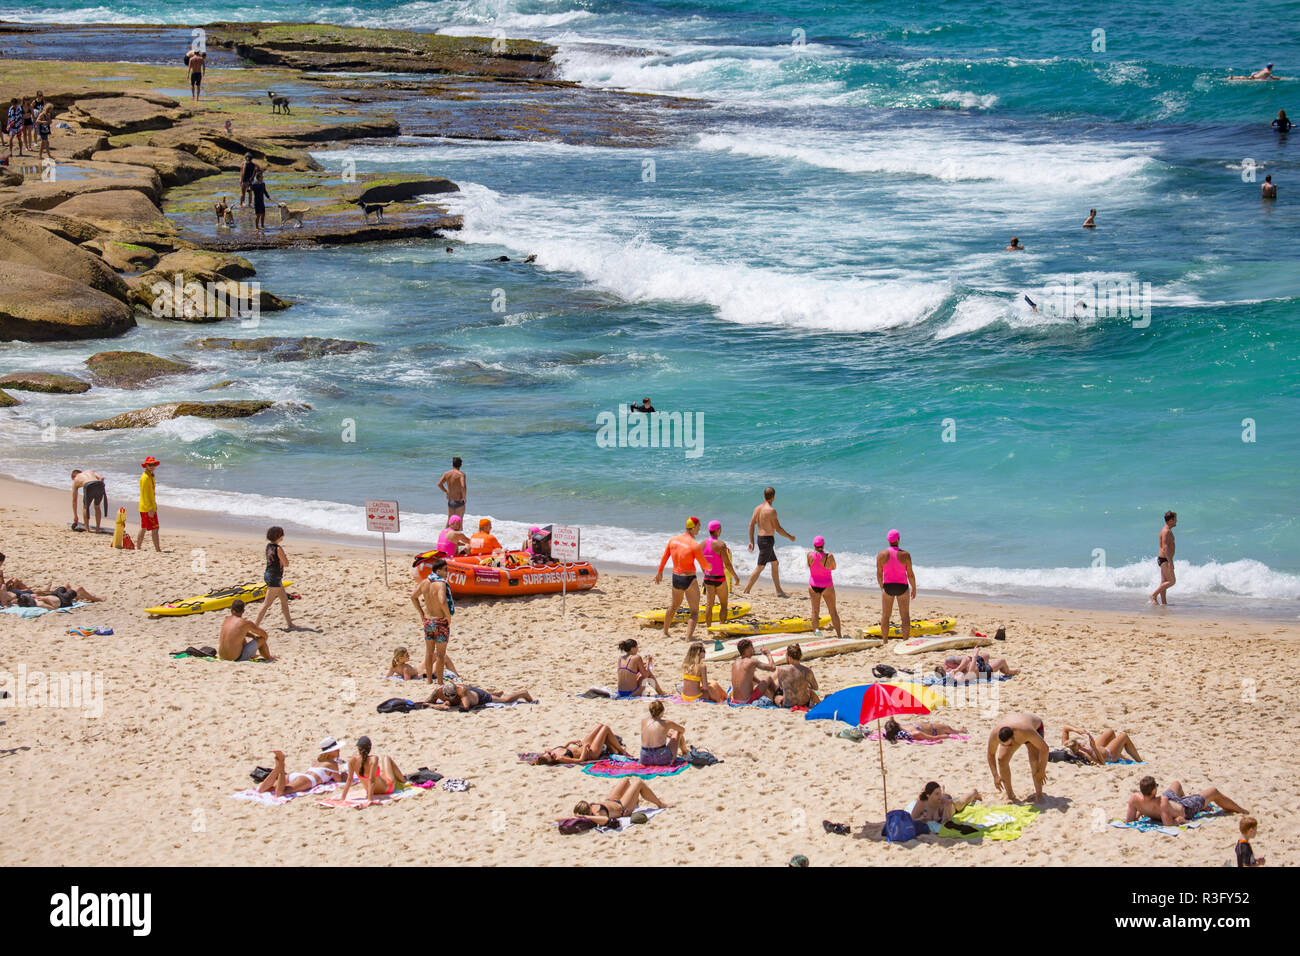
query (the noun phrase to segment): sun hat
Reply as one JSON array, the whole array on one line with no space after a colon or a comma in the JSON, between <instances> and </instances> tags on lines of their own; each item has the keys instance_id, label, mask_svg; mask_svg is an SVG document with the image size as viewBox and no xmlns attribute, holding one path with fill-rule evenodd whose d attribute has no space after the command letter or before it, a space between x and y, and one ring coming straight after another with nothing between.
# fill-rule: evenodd
<instances>
[{"instance_id":1,"label":"sun hat","mask_svg":"<svg viewBox=\"0 0 1300 956\"><path fill-rule=\"evenodd\" d=\"M148 456L141 464L142 467L157 466L161 462L152 456Z\"/></svg>"},{"instance_id":2,"label":"sun hat","mask_svg":"<svg viewBox=\"0 0 1300 956\"><path fill-rule=\"evenodd\" d=\"M323 754L329 752L341 750L343 745L342 743L331 736L328 736L320 742L320 746L319 753Z\"/></svg>"}]
</instances>

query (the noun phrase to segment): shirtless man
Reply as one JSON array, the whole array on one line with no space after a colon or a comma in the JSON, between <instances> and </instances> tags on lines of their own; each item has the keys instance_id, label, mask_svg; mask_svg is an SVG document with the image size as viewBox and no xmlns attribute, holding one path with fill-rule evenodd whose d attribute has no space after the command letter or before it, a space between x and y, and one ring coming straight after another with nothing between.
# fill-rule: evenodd
<instances>
[{"instance_id":1,"label":"shirtless man","mask_svg":"<svg viewBox=\"0 0 1300 956\"><path fill-rule=\"evenodd\" d=\"M463 518L467 499L467 480L465 474L461 471L462 459L456 456L452 461L452 468L443 474L438 484L438 488L444 492L447 500L448 516L456 515Z\"/></svg>"},{"instance_id":2,"label":"shirtless man","mask_svg":"<svg viewBox=\"0 0 1300 956\"><path fill-rule=\"evenodd\" d=\"M463 712L468 712L490 703L513 703L520 701L531 704L535 700L526 689L514 691L490 691L467 684L448 682L435 688L428 702L433 708L444 710L457 709Z\"/></svg>"},{"instance_id":3,"label":"shirtless man","mask_svg":"<svg viewBox=\"0 0 1300 956\"><path fill-rule=\"evenodd\" d=\"M1082 224L1083 228L1096 228L1095 218L1097 213L1097 209L1090 209L1090 212L1088 216Z\"/></svg>"},{"instance_id":4,"label":"shirtless man","mask_svg":"<svg viewBox=\"0 0 1300 956\"><path fill-rule=\"evenodd\" d=\"M1265 68L1260 69L1249 75L1249 79L1256 80L1270 80L1275 79L1273 72L1273 63L1268 63Z\"/></svg>"},{"instance_id":5,"label":"shirtless man","mask_svg":"<svg viewBox=\"0 0 1300 956\"><path fill-rule=\"evenodd\" d=\"M1026 746L1035 790L1034 801L1041 800L1043 796L1042 787L1045 780L1050 749L1044 738L1045 732L1042 720L1035 715L1027 713L1013 713L1002 718L991 730L988 740L987 753L988 763L997 789L1004 792L1010 801L1018 801L1012 786L1010 767L1011 757L1022 746Z\"/></svg>"},{"instance_id":6,"label":"shirtless man","mask_svg":"<svg viewBox=\"0 0 1300 956\"><path fill-rule=\"evenodd\" d=\"M701 546L695 537L700 525L699 519L693 516L687 519L684 533L675 536L668 541L654 579L656 584L661 583L663 571L670 558L673 564L671 602L664 619L663 632L666 638L684 597L688 603L690 610L686 640L691 642L697 623L700 599L699 587L695 572L696 564L707 573L709 569Z\"/></svg>"},{"instance_id":7,"label":"shirtless man","mask_svg":"<svg viewBox=\"0 0 1300 956\"><path fill-rule=\"evenodd\" d=\"M75 469L71 471L72 484L73 530L89 529L89 514L92 504L96 521L96 533L101 531L102 512L106 512L107 506L104 478L101 474L88 470ZM78 518L77 499L80 490L82 499L81 523L82 528L78 528Z\"/></svg>"},{"instance_id":8,"label":"shirtless man","mask_svg":"<svg viewBox=\"0 0 1300 956\"><path fill-rule=\"evenodd\" d=\"M1157 561L1161 576L1161 583L1149 597L1152 604L1162 603L1167 605L1167 590L1176 583L1174 568L1175 540L1172 529L1177 525L1177 513L1172 511L1167 511L1164 516L1165 523L1159 535L1159 548Z\"/></svg>"},{"instance_id":9,"label":"shirtless man","mask_svg":"<svg viewBox=\"0 0 1300 956\"><path fill-rule=\"evenodd\" d=\"M192 100L197 102L200 98L201 86L206 70L206 54L200 50L192 50L186 57L186 62L190 77Z\"/></svg>"},{"instance_id":10,"label":"shirtless man","mask_svg":"<svg viewBox=\"0 0 1300 956\"><path fill-rule=\"evenodd\" d=\"M721 523L714 519L708 526L709 535L702 544L702 552L707 565L704 576L705 604L703 619L706 625L713 620L723 624L729 620L728 613L729 583L732 588L740 582L734 569L731 551L721 537ZM719 615L715 620L711 615L715 600L720 604Z\"/></svg>"},{"instance_id":11,"label":"shirtless man","mask_svg":"<svg viewBox=\"0 0 1300 956\"><path fill-rule=\"evenodd\" d=\"M1211 801L1229 813L1248 813L1245 809L1227 797L1213 786L1197 794L1185 794L1181 783L1175 779L1162 794L1157 795L1157 780L1152 776L1144 776L1139 783L1139 792L1131 795L1127 805L1126 822L1134 822L1142 816L1159 821L1166 826L1177 826L1206 809Z\"/></svg>"},{"instance_id":12,"label":"shirtless man","mask_svg":"<svg viewBox=\"0 0 1300 956\"><path fill-rule=\"evenodd\" d=\"M243 618L245 603L237 598L230 606L230 614L222 621L218 653L219 659L227 661L247 661L259 656L269 661L274 660L270 653L267 641L267 632L255 624Z\"/></svg>"},{"instance_id":13,"label":"shirtless man","mask_svg":"<svg viewBox=\"0 0 1300 956\"><path fill-rule=\"evenodd\" d=\"M775 673L776 669L769 651L765 650L766 663L755 658L752 642L747 639L741 639L737 645L739 656L731 665L731 680L732 684L731 699L733 703L740 704L753 703L765 695L774 699L779 690L775 677L756 678L756 669Z\"/></svg>"},{"instance_id":14,"label":"shirtless man","mask_svg":"<svg viewBox=\"0 0 1300 956\"><path fill-rule=\"evenodd\" d=\"M1010 244L1007 246L1005 251L1026 251L1026 248L1020 244L1019 238L1013 236L1010 241Z\"/></svg>"},{"instance_id":15,"label":"shirtless man","mask_svg":"<svg viewBox=\"0 0 1300 956\"><path fill-rule=\"evenodd\" d=\"M780 692L773 698L779 706L788 708L801 707L810 707L820 702L817 680L810 667L802 663L802 648L796 643L786 647L786 663L777 667L773 676Z\"/></svg>"},{"instance_id":16,"label":"shirtless man","mask_svg":"<svg viewBox=\"0 0 1300 956\"><path fill-rule=\"evenodd\" d=\"M1261 198L1266 199L1277 199L1277 186L1272 181L1271 174L1267 174L1264 182L1261 186Z\"/></svg>"},{"instance_id":17,"label":"shirtless man","mask_svg":"<svg viewBox=\"0 0 1300 956\"><path fill-rule=\"evenodd\" d=\"M444 669L456 670L447 655L450 632L451 611L448 602L448 584L438 575L446 566L445 560L436 559L430 563L430 575L417 583L411 595L411 601L417 612L425 642L424 672L428 683L442 684Z\"/></svg>"},{"instance_id":18,"label":"shirtless man","mask_svg":"<svg viewBox=\"0 0 1300 956\"><path fill-rule=\"evenodd\" d=\"M774 488L769 486L764 491L764 501L754 509L748 531L749 537L748 551L755 551L755 533L757 529L758 554L756 567L750 576L743 591L748 594L767 564L771 564L771 575L777 595L783 598L790 596L781 589L779 578L779 562L774 549L775 535L779 533L794 542L795 536L787 532L780 524L777 512L772 503L776 492Z\"/></svg>"}]
</instances>

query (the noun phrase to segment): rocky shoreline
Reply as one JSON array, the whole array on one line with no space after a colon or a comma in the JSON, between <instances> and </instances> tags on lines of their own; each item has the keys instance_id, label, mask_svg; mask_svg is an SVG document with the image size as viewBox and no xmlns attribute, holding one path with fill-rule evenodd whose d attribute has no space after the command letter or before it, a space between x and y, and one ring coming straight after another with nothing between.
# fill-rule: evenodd
<instances>
[{"instance_id":1,"label":"rocky shoreline","mask_svg":"<svg viewBox=\"0 0 1300 956\"><path fill-rule=\"evenodd\" d=\"M54 108L51 163L17 156L0 171L0 341L53 342L116 338L135 328L137 316L166 321L219 323L250 307L256 312L286 309L292 304L258 286L254 265L234 252L302 245L333 245L430 238L460 229L460 219L426 197L459 191L447 178L343 174L327 170L306 151L420 134L483 139L532 138L642 146L664 136L669 125L658 112L693 108L692 101L589 90L554 78L553 47L536 41L450 36L308 24L212 24L206 27L209 49L234 52L209 73L201 103L184 102L164 92L184 84L178 51L189 43L183 30L148 26L0 26L0 96L22 98L40 89ZM187 363L139 352L109 350L87 360L87 378L22 371L0 380L0 407L20 406L23 391L70 394L96 387L132 388L194 371ZM238 206L240 164L249 152L266 171L273 198L287 203L284 221L272 205L265 231L252 230L251 210L237 210L233 225L219 221L213 206L220 199ZM251 350L277 362L316 358L375 346L321 339L209 339L188 342L190 348ZM179 415L246 417L273 405L237 402L169 402L80 427L146 427ZM295 89L289 115L271 111L265 89ZM430 101L474 102L454 123ZM141 62L109 62L118 38L139 54ZM365 215L359 203L383 205L382 217ZM337 76L347 70L367 73L351 82ZM69 59L39 59L47 47Z\"/></svg>"}]
</instances>

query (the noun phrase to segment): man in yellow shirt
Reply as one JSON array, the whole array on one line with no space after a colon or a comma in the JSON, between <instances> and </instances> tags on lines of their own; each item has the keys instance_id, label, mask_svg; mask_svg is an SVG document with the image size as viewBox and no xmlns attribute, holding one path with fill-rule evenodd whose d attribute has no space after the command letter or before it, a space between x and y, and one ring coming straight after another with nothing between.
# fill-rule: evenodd
<instances>
[{"instance_id":1,"label":"man in yellow shirt","mask_svg":"<svg viewBox=\"0 0 1300 956\"><path fill-rule=\"evenodd\" d=\"M154 472L160 462L150 455L142 464L143 471L140 477L139 509L140 515L140 546L143 546L144 535L146 531L151 532L155 550L161 552L159 537L159 524L155 494L155 483Z\"/></svg>"}]
</instances>

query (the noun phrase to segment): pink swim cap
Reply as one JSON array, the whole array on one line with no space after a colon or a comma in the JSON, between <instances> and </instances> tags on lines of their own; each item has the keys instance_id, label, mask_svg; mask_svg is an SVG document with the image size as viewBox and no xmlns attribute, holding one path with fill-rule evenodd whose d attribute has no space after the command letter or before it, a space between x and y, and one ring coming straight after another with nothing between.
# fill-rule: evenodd
<instances>
[{"instance_id":1,"label":"pink swim cap","mask_svg":"<svg viewBox=\"0 0 1300 956\"><path fill-rule=\"evenodd\" d=\"M458 525L462 523L462 518L457 515L451 515L448 520L448 526L454 525Z\"/></svg>"},{"instance_id":2,"label":"pink swim cap","mask_svg":"<svg viewBox=\"0 0 1300 956\"><path fill-rule=\"evenodd\" d=\"M820 535L813 538L813 544L814 548L820 548L824 546L824 537Z\"/></svg>"},{"instance_id":3,"label":"pink swim cap","mask_svg":"<svg viewBox=\"0 0 1300 956\"><path fill-rule=\"evenodd\" d=\"M710 532L721 531L721 525L720 521L716 520L712 520L707 527Z\"/></svg>"},{"instance_id":4,"label":"pink swim cap","mask_svg":"<svg viewBox=\"0 0 1300 956\"><path fill-rule=\"evenodd\" d=\"M900 537L900 532L896 529L892 529L888 532L887 539L890 544L897 544Z\"/></svg>"},{"instance_id":5,"label":"pink swim cap","mask_svg":"<svg viewBox=\"0 0 1300 956\"><path fill-rule=\"evenodd\" d=\"M540 528L537 526L531 526L529 530L530 530L530 534L534 534L539 532Z\"/></svg>"}]
</instances>

